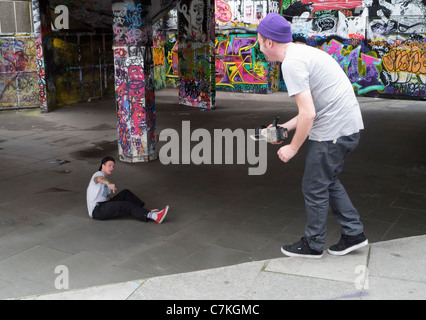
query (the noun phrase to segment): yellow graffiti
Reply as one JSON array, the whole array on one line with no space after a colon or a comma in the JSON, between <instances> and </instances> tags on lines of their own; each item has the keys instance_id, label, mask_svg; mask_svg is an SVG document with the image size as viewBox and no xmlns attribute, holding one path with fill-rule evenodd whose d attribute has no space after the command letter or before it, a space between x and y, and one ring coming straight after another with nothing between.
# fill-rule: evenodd
<instances>
[{"instance_id":1,"label":"yellow graffiti","mask_svg":"<svg viewBox=\"0 0 426 320\"><path fill-rule=\"evenodd\" d=\"M258 61L254 63L253 70L255 74L259 77L266 77L267 75L267 71L265 67L265 64L261 62Z\"/></svg>"},{"instance_id":2,"label":"yellow graffiti","mask_svg":"<svg viewBox=\"0 0 426 320\"><path fill-rule=\"evenodd\" d=\"M164 54L164 48L162 47L154 47L153 49L153 53L154 67L160 66L164 66L165 59Z\"/></svg>"},{"instance_id":3,"label":"yellow graffiti","mask_svg":"<svg viewBox=\"0 0 426 320\"><path fill-rule=\"evenodd\" d=\"M385 67L389 72L405 72L422 75L426 75L426 52L418 51L414 51L399 49L392 49L389 53L384 56L382 60Z\"/></svg>"}]
</instances>

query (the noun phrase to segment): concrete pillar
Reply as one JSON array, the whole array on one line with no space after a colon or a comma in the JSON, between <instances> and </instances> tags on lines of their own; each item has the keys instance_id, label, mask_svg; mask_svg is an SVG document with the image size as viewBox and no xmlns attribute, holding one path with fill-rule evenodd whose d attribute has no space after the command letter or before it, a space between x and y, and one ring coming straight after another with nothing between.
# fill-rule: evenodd
<instances>
[{"instance_id":1,"label":"concrete pillar","mask_svg":"<svg viewBox=\"0 0 426 320\"><path fill-rule=\"evenodd\" d=\"M179 68L179 100L180 104L208 109L215 109L215 98L216 94L215 85L215 55L214 51L215 41L215 0L178 0L178 46Z\"/></svg>"},{"instance_id":2,"label":"concrete pillar","mask_svg":"<svg viewBox=\"0 0 426 320\"><path fill-rule=\"evenodd\" d=\"M36 50L36 55L40 103L41 112L48 112L52 110L56 102L56 91L52 72L53 54L51 20L48 0L32 0L32 4L34 27Z\"/></svg>"},{"instance_id":3,"label":"concrete pillar","mask_svg":"<svg viewBox=\"0 0 426 320\"><path fill-rule=\"evenodd\" d=\"M112 4L114 22L113 27L114 38L113 43L115 70L115 88L116 88L119 159L125 162L145 162L157 159L158 155L156 148L155 127L156 123L153 63L153 49L152 26L150 14L151 1L139 0L124 0Z\"/></svg>"}]
</instances>

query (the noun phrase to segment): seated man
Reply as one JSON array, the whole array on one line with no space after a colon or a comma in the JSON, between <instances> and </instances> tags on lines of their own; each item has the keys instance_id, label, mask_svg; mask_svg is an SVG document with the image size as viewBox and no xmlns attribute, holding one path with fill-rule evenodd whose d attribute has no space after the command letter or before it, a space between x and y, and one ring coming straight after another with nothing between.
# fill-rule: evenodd
<instances>
[{"instance_id":1,"label":"seated man","mask_svg":"<svg viewBox=\"0 0 426 320\"><path fill-rule=\"evenodd\" d=\"M151 211L144 208L144 202L141 200L129 190L126 189L120 192L112 198L108 196L117 191L116 186L107 179L107 176L111 175L114 168L115 162L114 158L108 156L102 159L99 171L94 174L91 179L86 192L88 212L90 217L96 220L107 220L122 216L131 216L143 221L153 220L158 223L162 223L168 211L169 205L160 211L156 209Z\"/></svg>"}]
</instances>

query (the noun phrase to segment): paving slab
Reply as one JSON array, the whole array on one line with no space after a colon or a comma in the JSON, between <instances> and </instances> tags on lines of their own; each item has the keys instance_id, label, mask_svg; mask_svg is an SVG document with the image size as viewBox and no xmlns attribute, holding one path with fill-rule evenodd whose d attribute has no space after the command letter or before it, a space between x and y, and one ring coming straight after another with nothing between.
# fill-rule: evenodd
<instances>
[{"instance_id":1,"label":"paving slab","mask_svg":"<svg viewBox=\"0 0 426 320\"><path fill-rule=\"evenodd\" d=\"M45 300L87 300L91 299L145 300L218 300L222 301L247 300L394 300L424 300L426 296L426 280L424 274L426 263L423 254L421 257L413 255L407 260L407 264L416 264L415 268L407 268L406 263L395 263L393 259L403 259L402 254L410 255L410 253L422 251L426 244L426 235L372 244L348 255L340 257L325 255L320 259L291 258L287 257L239 264L229 266L191 272L168 275L77 290L71 290L54 294L25 297L21 299Z\"/></svg>"}]
</instances>

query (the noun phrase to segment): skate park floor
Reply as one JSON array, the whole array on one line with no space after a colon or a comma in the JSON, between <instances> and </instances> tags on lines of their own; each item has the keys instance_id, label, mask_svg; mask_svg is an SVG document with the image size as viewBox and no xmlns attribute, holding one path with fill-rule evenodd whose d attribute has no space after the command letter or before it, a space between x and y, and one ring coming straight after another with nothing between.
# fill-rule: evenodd
<instances>
[{"instance_id":1,"label":"skate park floor","mask_svg":"<svg viewBox=\"0 0 426 320\"><path fill-rule=\"evenodd\" d=\"M249 175L249 169L258 166L247 161L237 164L235 153L233 164L171 164L163 164L160 160L144 163L126 163L118 160L117 119L114 99L59 107L51 113L42 113L38 110L13 110L0 112L0 151L2 162L0 169L0 299L12 299L58 292L55 282L59 274L54 270L61 265L69 269L69 290L75 290L118 283L141 283L141 279L160 279L185 274L202 275L210 270L235 270L230 273L236 277L251 264L262 270L277 270L285 262L297 270L314 269L294 264L293 258L285 258L279 250L282 245L298 241L303 234L306 221L301 185L304 163L304 148L286 165L276 156L279 146L267 145L267 169L263 175ZM409 240L424 248L426 229L426 180L425 165L426 102L359 97L365 125L358 148L349 156L340 179L360 213L371 246L402 241L405 248L411 248ZM181 135L183 122L189 121L191 132L199 128L208 130L213 138L215 129L253 129L260 125L268 125L276 115L284 122L297 114L296 103L283 92L267 95L217 92L217 109L206 110L178 105L178 90L166 89L156 93L157 136L165 129L174 129ZM117 160L111 179L119 189L130 189L144 201L149 209L170 206L169 214L162 225L151 222L143 223L131 218L122 218L109 221L94 221L87 215L86 190L91 175L96 172L101 159L107 155L115 156ZM330 212L326 248L340 240L340 229ZM419 276L416 280L424 290L426 280L417 267L408 271L413 259L412 255L401 268ZM403 254L390 251L386 254L399 259ZM365 249L359 254L366 258L370 249ZM197 141L191 141L190 150L197 146ZM165 146L166 142L159 141L158 150ZM420 266L425 264L424 258L419 258ZM272 289L266 296L275 297ZM196 282L206 278L198 276ZM299 298L309 298L300 293Z\"/></svg>"}]
</instances>

